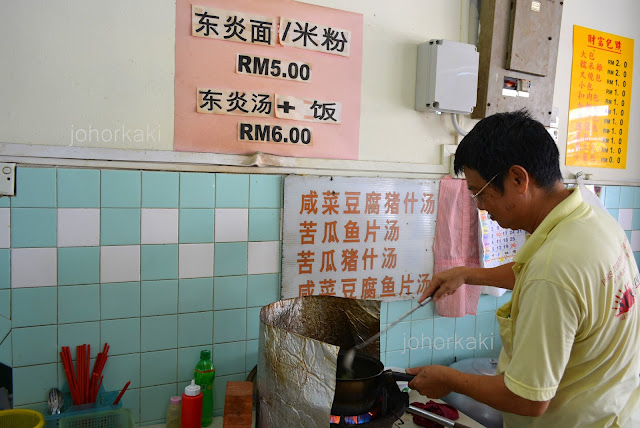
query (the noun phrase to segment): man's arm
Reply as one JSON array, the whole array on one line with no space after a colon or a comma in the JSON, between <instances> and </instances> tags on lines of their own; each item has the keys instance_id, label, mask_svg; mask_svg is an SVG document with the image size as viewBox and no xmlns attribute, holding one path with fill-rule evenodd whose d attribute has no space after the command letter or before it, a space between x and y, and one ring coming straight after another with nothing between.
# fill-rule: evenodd
<instances>
[{"instance_id":1,"label":"man's arm","mask_svg":"<svg viewBox=\"0 0 640 428\"><path fill-rule=\"evenodd\" d=\"M495 376L467 374L449 367L441 366L426 366L407 369L407 373L417 375L409 384L409 387L430 398L440 398L452 392L463 394L498 410L524 416L541 416L547 409L550 401L534 401L523 398L510 391L505 384L503 375Z\"/></svg>"}]
</instances>

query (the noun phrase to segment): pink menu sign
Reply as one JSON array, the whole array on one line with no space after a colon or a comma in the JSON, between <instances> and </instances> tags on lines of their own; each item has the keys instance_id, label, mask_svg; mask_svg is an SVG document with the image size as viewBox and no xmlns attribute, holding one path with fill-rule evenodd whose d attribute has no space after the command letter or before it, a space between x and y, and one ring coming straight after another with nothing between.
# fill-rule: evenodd
<instances>
[{"instance_id":1,"label":"pink menu sign","mask_svg":"<svg viewBox=\"0 0 640 428\"><path fill-rule=\"evenodd\" d=\"M262 152L285 156L342 159L358 159L363 20L362 15L288 0L177 0L176 27L175 115L174 150L239 154Z\"/></svg>"}]
</instances>

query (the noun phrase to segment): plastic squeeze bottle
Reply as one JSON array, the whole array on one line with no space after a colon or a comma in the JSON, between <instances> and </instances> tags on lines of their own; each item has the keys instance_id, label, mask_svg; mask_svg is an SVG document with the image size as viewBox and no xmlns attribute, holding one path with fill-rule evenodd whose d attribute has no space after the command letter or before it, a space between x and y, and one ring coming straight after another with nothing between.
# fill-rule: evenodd
<instances>
[{"instance_id":1,"label":"plastic squeeze bottle","mask_svg":"<svg viewBox=\"0 0 640 428\"><path fill-rule=\"evenodd\" d=\"M208 350L203 350L200 354L200 361L198 362L194 371L194 377L195 381L200 387L203 394L202 417L202 428L211 425L213 417L213 390L215 378L215 368L211 359L211 352Z\"/></svg>"},{"instance_id":2,"label":"plastic squeeze bottle","mask_svg":"<svg viewBox=\"0 0 640 428\"><path fill-rule=\"evenodd\" d=\"M182 400L180 396L172 396L170 399L170 403L167 410L166 423L166 428L180 428L181 424L181 404Z\"/></svg>"},{"instance_id":3,"label":"plastic squeeze bottle","mask_svg":"<svg viewBox=\"0 0 640 428\"><path fill-rule=\"evenodd\" d=\"M202 400L203 396L200 390L200 386L195 384L195 380L192 380L190 385L187 386L182 397L181 428L200 428L202 419Z\"/></svg>"}]
</instances>

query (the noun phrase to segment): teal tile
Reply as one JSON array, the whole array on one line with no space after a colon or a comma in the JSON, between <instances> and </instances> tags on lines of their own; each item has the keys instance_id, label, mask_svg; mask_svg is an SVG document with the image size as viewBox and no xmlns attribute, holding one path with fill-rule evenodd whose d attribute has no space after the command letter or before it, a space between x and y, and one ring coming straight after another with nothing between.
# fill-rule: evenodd
<instances>
[{"instance_id":1,"label":"teal tile","mask_svg":"<svg viewBox=\"0 0 640 428\"><path fill-rule=\"evenodd\" d=\"M181 208L179 214L179 243L214 243L214 209L187 209Z\"/></svg>"},{"instance_id":2,"label":"teal tile","mask_svg":"<svg viewBox=\"0 0 640 428\"><path fill-rule=\"evenodd\" d=\"M637 267L639 267L640 269L640 252L634 252L634 257Z\"/></svg>"},{"instance_id":3,"label":"teal tile","mask_svg":"<svg viewBox=\"0 0 640 428\"><path fill-rule=\"evenodd\" d=\"M511 290L507 290L502 296L498 297L497 307L499 308L511 300L512 292Z\"/></svg>"},{"instance_id":4,"label":"teal tile","mask_svg":"<svg viewBox=\"0 0 640 428\"><path fill-rule=\"evenodd\" d=\"M440 317L434 319L434 341L440 338L439 340L448 341L453 340L455 329L455 318L448 318Z\"/></svg>"},{"instance_id":5,"label":"teal tile","mask_svg":"<svg viewBox=\"0 0 640 428\"><path fill-rule=\"evenodd\" d=\"M165 245L141 245L141 280L147 280L172 279L178 279L178 245L174 244L169 244Z\"/></svg>"},{"instance_id":6,"label":"teal tile","mask_svg":"<svg viewBox=\"0 0 640 428\"><path fill-rule=\"evenodd\" d=\"M0 196L0 208L6 208L10 207L10 201L12 197L6 196Z\"/></svg>"},{"instance_id":7,"label":"teal tile","mask_svg":"<svg viewBox=\"0 0 640 428\"><path fill-rule=\"evenodd\" d=\"M100 170L72 169L58 169L57 174L57 183L58 207L65 208L100 208Z\"/></svg>"},{"instance_id":8,"label":"teal tile","mask_svg":"<svg viewBox=\"0 0 640 428\"><path fill-rule=\"evenodd\" d=\"M11 319L11 297L10 299L11 289L0 289L0 316L1 316L7 319ZM2 340L3 336L2 332L0 330L0 341Z\"/></svg>"},{"instance_id":9,"label":"teal tile","mask_svg":"<svg viewBox=\"0 0 640 428\"><path fill-rule=\"evenodd\" d=\"M634 202L634 195L635 187L629 186L624 186L620 188L620 208L633 208Z\"/></svg>"},{"instance_id":10,"label":"teal tile","mask_svg":"<svg viewBox=\"0 0 640 428\"><path fill-rule=\"evenodd\" d=\"M216 174L216 192L215 196L216 204L216 208L248 208L249 204L249 175L245 174Z\"/></svg>"},{"instance_id":11,"label":"teal tile","mask_svg":"<svg viewBox=\"0 0 640 428\"><path fill-rule=\"evenodd\" d=\"M214 416L222 416L222 409L224 409L224 402L226 391L227 381L244 381L245 377L244 373L233 374L235 375L221 376L217 377L214 386Z\"/></svg>"},{"instance_id":12,"label":"teal tile","mask_svg":"<svg viewBox=\"0 0 640 428\"><path fill-rule=\"evenodd\" d=\"M194 378L194 370L200 358L200 352L203 350L209 350L213 356L213 346L209 344L205 346L185 347L178 348L178 382L187 383Z\"/></svg>"},{"instance_id":13,"label":"teal tile","mask_svg":"<svg viewBox=\"0 0 640 428\"><path fill-rule=\"evenodd\" d=\"M495 313L497 306L497 297L485 294L481 294L479 299L477 313L487 312L491 312Z\"/></svg>"},{"instance_id":14,"label":"teal tile","mask_svg":"<svg viewBox=\"0 0 640 428\"><path fill-rule=\"evenodd\" d=\"M640 230L640 209L633 209L632 216L632 230ZM2 270L0 267L0 271Z\"/></svg>"},{"instance_id":15,"label":"teal tile","mask_svg":"<svg viewBox=\"0 0 640 428\"><path fill-rule=\"evenodd\" d=\"M100 322L100 326L101 350L106 342L109 346L108 355L117 355L135 353L140 352L140 342L141 338L140 331L140 318L123 318L125 319L104 320Z\"/></svg>"},{"instance_id":16,"label":"teal tile","mask_svg":"<svg viewBox=\"0 0 640 428\"><path fill-rule=\"evenodd\" d=\"M400 301L396 301L388 302L388 306L387 315L388 322L392 322L399 318L400 316L409 311L412 307L412 300L402 300Z\"/></svg>"},{"instance_id":17,"label":"teal tile","mask_svg":"<svg viewBox=\"0 0 640 428\"><path fill-rule=\"evenodd\" d=\"M448 366L454 362L454 349L453 342L449 342L441 347L435 347L432 351L432 364L437 365L441 365Z\"/></svg>"},{"instance_id":18,"label":"teal tile","mask_svg":"<svg viewBox=\"0 0 640 428\"><path fill-rule=\"evenodd\" d=\"M11 207L48 207L52 208L56 207L56 169L52 168L31 168L18 166L16 169L16 195L11 199Z\"/></svg>"},{"instance_id":19,"label":"teal tile","mask_svg":"<svg viewBox=\"0 0 640 428\"><path fill-rule=\"evenodd\" d=\"M55 324L57 323L57 287L35 287L33 288L20 288L12 290L12 324L14 328L20 327Z\"/></svg>"},{"instance_id":20,"label":"teal tile","mask_svg":"<svg viewBox=\"0 0 640 428\"><path fill-rule=\"evenodd\" d=\"M140 388L140 420L141 422L158 420L166 418L166 413L170 397L178 394L178 386L174 383L145 388ZM183 387L180 393L181 395L184 391Z\"/></svg>"},{"instance_id":21,"label":"teal tile","mask_svg":"<svg viewBox=\"0 0 640 428\"><path fill-rule=\"evenodd\" d=\"M122 407L131 410L134 420L136 424L140 423L140 389L136 388L127 388L127 389L121 399ZM114 389L115 390L121 390L125 383L121 386Z\"/></svg>"},{"instance_id":22,"label":"teal tile","mask_svg":"<svg viewBox=\"0 0 640 428\"><path fill-rule=\"evenodd\" d=\"M156 281L142 281L141 286L141 316L173 314L177 314L178 290L178 280L158 280Z\"/></svg>"},{"instance_id":23,"label":"teal tile","mask_svg":"<svg viewBox=\"0 0 640 428\"><path fill-rule=\"evenodd\" d=\"M101 207L126 208L139 208L141 205L141 171L106 170L101 170Z\"/></svg>"},{"instance_id":24,"label":"teal tile","mask_svg":"<svg viewBox=\"0 0 640 428\"><path fill-rule=\"evenodd\" d=\"M261 274L259 275L248 275L247 290L247 307L261 306L260 307L267 305L280 299L280 274Z\"/></svg>"},{"instance_id":25,"label":"teal tile","mask_svg":"<svg viewBox=\"0 0 640 428\"><path fill-rule=\"evenodd\" d=\"M410 367L419 367L432 364L432 352L431 348L425 348L420 348L409 351L409 361Z\"/></svg>"},{"instance_id":26,"label":"teal tile","mask_svg":"<svg viewBox=\"0 0 640 428\"><path fill-rule=\"evenodd\" d=\"M231 276L214 278L214 297L213 301L215 310L242 308L247 307L247 276L243 275L244 276Z\"/></svg>"},{"instance_id":27,"label":"teal tile","mask_svg":"<svg viewBox=\"0 0 640 428\"><path fill-rule=\"evenodd\" d=\"M13 328L12 335L13 367L19 367L40 364L53 363L57 362L58 346L57 329L55 325L47 326L19 328Z\"/></svg>"},{"instance_id":28,"label":"teal tile","mask_svg":"<svg viewBox=\"0 0 640 428\"><path fill-rule=\"evenodd\" d=\"M430 319L434 318L434 313L435 303L430 302L426 304L419 309L416 310L411 316L411 320L417 320ZM417 299L412 302L412 307L418 306Z\"/></svg>"},{"instance_id":29,"label":"teal tile","mask_svg":"<svg viewBox=\"0 0 640 428\"><path fill-rule=\"evenodd\" d=\"M12 358L12 334L10 333L2 340L0 340L0 364L3 364L9 367L13 367Z\"/></svg>"},{"instance_id":30,"label":"teal tile","mask_svg":"<svg viewBox=\"0 0 640 428\"><path fill-rule=\"evenodd\" d=\"M104 367L103 372L104 377L102 385L105 391L120 391L128 381L132 381L127 390L140 388L140 378L141 362L140 353L134 353L122 355L111 354L115 347L111 346L108 353L108 360Z\"/></svg>"},{"instance_id":31,"label":"teal tile","mask_svg":"<svg viewBox=\"0 0 640 428\"><path fill-rule=\"evenodd\" d=\"M184 172L180 174L180 208L215 208L215 173L196 173Z\"/></svg>"},{"instance_id":32,"label":"teal tile","mask_svg":"<svg viewBox=\"0 0 640 428\"><path fill-rule=\"evenodd\" d=\"M101 208L100 231L100 241L101 245L136 245L140 244L141 213L139 208Z\"/></svg>"},{"instance_id":33,"label":"teal tile","mask_svg":"<svg viewBox=\"0 0 640 428\"><path fill-rule=\"evenodd\" d=\"M173 349L164 351L146 352L141 354L141 386L144 387L157 385L177 382L177 349Z\"/></svg>"},{"instance_id":34,"label":"teal tile","mask_svg":"<svg viewBox=\"0 0 640 428\"><path fill-rule=\"evenodd\" d=\"M32 403L24 405L18 405L14 406L14 408L19 409L28 409L37 411L45 415L48 408L48 403L46 402L39 402L37 403Z\"/></svg>"},{"instance_id":35,"label":"teal tile","mask_svg":"<svg viewBox=\"0 0 640 428\"><path fill-rule=\"evenodd\" d=\"M634 189L634 199L633 208L640 208L640 187L636 186ZM1 203L1 198L0 201Z\"/></svg>"},{"instance_id":36,"label":"teal tile","mask_svg":"<svg viewBox=\"0 0 640 428\"><path fill-rule=\"evenodd\" d=\"M411 348L429 348L432 346L433 336L433 319L427 319L423 320L411 321L411 338L407 340L406 345L402 345Z\"/></svg>"},{"instance_id":37,"label":"teal tile","mask_svg":"<svg viewBox=\"0 0 640 428\"><path fill-rule=\"evenodd\" d=\"M99 283L100 267L99 269L100 251L100 247L63 247L65 248L58 248L57 264L58 262L58 285L73 285Z\"/></svg>"},{"instance_id":38,"label":"teal tile","mask_svg":"<svg viewBox=\"0 0 640 428\"><path fill-rule=\"evenodd\" d=\"M142 171L142 207L149 208L178 208L179 180L179 173L175 172L149 171Z\"/></svg>"},{"instance_id":39,"label":"teal tile","mask_svg":"<svg viewBox=\"0 0 640 428\"><path fill-rule=\"evenodd\" d=\"M232 242L228 243L215 243L214 254L214 276L246 275L248 270L248 247L247 242Z\"/></svg>"},{"instance_id":40,"label":"teal tile","mask_svg":"<svg viewBox=\"0 0 640 428\"><path fill-rule=\"evenodd\" d=\"M411 322L400 322L393 327L387 332L386 348L386 352L400 350L404 348L411 337Z\"/></svg>"},{"instance_id":41,"label":"teal tile","mask_svg":"<svg viewBox=\"0 0 640 428\"><path fill-rule=\"evenodd\" d=\"M100 326L99 322L87 322L83 323L65 324L58 325L58 346L59 352L62 346L69 346L73 360L77 358L77 347L86 344L91 346L90 353L91 358L96 358L99 351L101 351L100 342Z\"/></svg>"},{"instance_id":42,"label":"teal tile","mask_svg":"<svg viewBox=\"0 0 640 428\"><path fill-rule=\"evenodd\" d=\"M213 361L216 368L216 375L221 376L245 372L245 341L238 341L221 344L214 344L213 349Z\"/></svg>"},{"instance_id":43,"label":"teal tile","mask_svg":"<svg viewBox=\"0 0 640 428\"><path fill-rule=\"evenodd\" d=\"M250 202L249 206L252 208L278 208L282 207L283 193L283 176L279 175L272 175L252 174L250 177Z\"/></svg>"},{"instance_id":44,"label":"teal tile","mask_svg":"<svg viewBox=\"0 0 640 428\"><path fill-rule=\"evenodd\" d=\"M10 288L10 249L0 249L0 289Z\"/></svg>"},{"instance_id":45,"label":"teal tile","mask_svg":"<svg viewBox=\"0 0 640 428\"><path fill-rule=\"evenodd\" d=\"M387 351L385 357L385 365L389 367L394 367L402 369L405 369L409 367L409 359L410 353L407 349L407 351L397 350L399 351Z\"/></svg>"},{"instance_id":46,"label":"teal tile","mask_svg":"<svg viewBox=\"0 0 640 428\"><path fill-rule=\"evenodd\" d=\"M11 208L11 244L13 248L36 247L57 247L57 210L52 208Z\"/></svg>"},{"instance_id":47,"label":"teal tile","mask_svg":"<svg viewBox=\"0 0 640 428\"><path fill-rule=\"evenodd\" d=\"M195 312L202 311L209 311L213 309L213 277L205 278L181 279L179 281L179 290L178 309L179 313Z\"/></svg>"},{"instance_id":48,"label":"teal tile","mask_svg":"<svg viewBox=\"0 0 640 428\"><path fill-rule=\"evenodd\" d=\"M141 351L144 352L177 348L177 315L164 315L166 316L141 317Z\"/></svg>"},{"instance_id":49,"label":"teal tile","mask_svg":"<svg viewBox=\"0 0 640 428\"><path fill-rule=\"evenodd\" d=\"M57 363L37 365L26 367L18 367L13 369L13 402L14 406L41 402L43 397L47 397L48 392L51 387L58 384L57 369Z\"/></svg>"},{"instance_id":50,"label":"teal tile","mask_svg":"<svg viewBox=\"0 0 640 428\"><path fill-rule=\"evenodd\" d=\"M214 344L219 343L246 340L246 309L236 309L232 310L214 311L214 331L213 340Z\"/></svg>"},{"instance_id":51,"label":"teal tile","mask_svg":"<svg viewBox=\"0 0 640 428\"><path fill-rule=\"evenodd\" d=\"M83 285L58 287L58 323L68 323L77 322L96 321L100 319L100 293L99 284L93 284L89 285Z\"/></svg>"},{"instance_id":52,"label":"teal tile","mask_svg":"<svg viewBox=\"0 0 640 428\"><path fill-rule=\"evenodd\" d=\"M259 340L248 340L246 343L245 367L247 371L251 371L257 364L258 360L258 350Z\"/></svg>"},{"instance_id":53,"label":"teal tile","mask_svg":"<svg viewBox=\"0 0 640 428\"><path fill-rule=\"evenodd\" d=\"M607 210L612 217L617 220L618 220L619 216L619 209L617 208L607 208Z\"/></svg>"},{"instance_id":54,"label":"teal tile","mask_svg":"<svg viewBox=\"0 0 640 428\"><path fill-rule=\"evenodd\" d=\"M459 318L455 318L455 340L461 337L465 339L473 337L475 333L476 317L471 315L467 315L467 316Z\"/></svg>"},{"instance_id":55,"label":"teal tile","mask_svg":"<svg viewBox=\"0 0 640 428\"><path fill-rule=\"evenodd\" d=\"M207 312L202 312L183 314L178 315L178 345L180 348L200 345L209 345L212 343L213 331L213 314L212 310Z\"/></svg>"},{"instance_id":56,"label":"teal tile","mask_svg":"<svg viewBox=\"0 0 640 428\"><path fill-rule=\"evenodd\" d=\"M605 208L620 208L620 196L621 190L619 186L607 186L605 196Z\"/></svg>"},{"instance_id":57,"label":"teal tile","mask_svg":"<svg viewBox=\"0 0 640 428\"><path fill-rule=\"evenodd\" d=\"M259 335L260 319L260 312L261 308L258 307L254 308L247 308L247 331L246 336L247 340L258 339Z\"/></svg>"},{"instance_id":58,"label":"teal tile","mask_svg":"<svg viewBox=\"0 0 640 428\"><path fill-rule=\"evenodd\" d=\"M384 302L381 302L380 305L380 324L386 324L387 322L387 317L388 303Z\"/></svg>"},{"instance_id":59,"label":"teal tile","mask_svg":"<svg viewBox=\"0 0 640 428\"><path fill-rule=\"evenodd\" d=\"M5 336L9 333L10 333L12 326L11 320L2 316L1 318L0 316L0 341L5 338Z\"/></svg>"},{"instance_id":60,"label":"teal tile","mask_svg":"<svg viewBox=\"0 0 640 428\"><path fill-rule=\"evenodd\" d=\"M101 317L103 320L107 319L136 317L140 316L140 282L126 282L124 283L109 283L101 284Z\"/></svg>"},{"instance_id":61,"label":"teal tile","mask_svg":"<svg viewBox=\"0 0 640 428\"><path fill-rule=\"evenodd\" d=\"M626 235L629 242L631 241L631 230L628 230L624 231Z\"/></svg>"},{"instance_id":62,"label":"teal tile","mask_svg":"<svg viewBox=\"0 0 640 428\"><path fill-rule=\"evenodd\" d=\"M454 343L454 357L456 361L464 359L473 358L477 343L476 338L472 337L465 340L458 337Z\"/></svg>"},{"instance_id":63,"label":"teal tile","mask_svg":"<svg viewBox=\"0 0 640 428\"><path fill-rule=\"evenodd\" d=\"M280 209L249 209L249 241L273 241L280 240Z\"/></svg>"},{"instance_id":64,"label":"teal tile","mask_svg":"<svg viewBox=\"0 0 640 428\"><path fill-rule=\"evenodd\" d=\"M487 337L493 335L497 321L495 313L484 313L482 314L478 314L476 318L475 334L476 338Z\"/></svg>"}]
</instances>

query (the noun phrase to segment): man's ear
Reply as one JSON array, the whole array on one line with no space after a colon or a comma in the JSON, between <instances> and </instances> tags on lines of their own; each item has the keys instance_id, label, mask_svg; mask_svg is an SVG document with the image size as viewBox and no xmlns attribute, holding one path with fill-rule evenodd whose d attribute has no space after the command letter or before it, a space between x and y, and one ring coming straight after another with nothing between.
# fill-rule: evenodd
<instances>
[{"instance_id":1,"label":"man's ear","mask_svg":"<svg viewBox=\"0 0 640 428\"><path fill-rule=\"evenodd\" d=\"M522 194L526 193L531 182L531 178L528 173L526 169L519 165L514 165L509 168L508 174L508 178L511 182L518 193Z\"/></svg>"}]
</instances>

